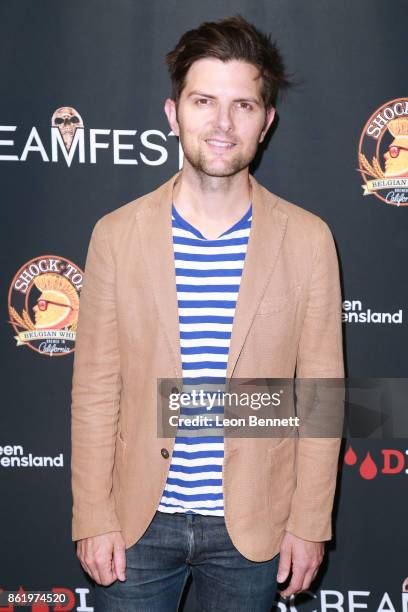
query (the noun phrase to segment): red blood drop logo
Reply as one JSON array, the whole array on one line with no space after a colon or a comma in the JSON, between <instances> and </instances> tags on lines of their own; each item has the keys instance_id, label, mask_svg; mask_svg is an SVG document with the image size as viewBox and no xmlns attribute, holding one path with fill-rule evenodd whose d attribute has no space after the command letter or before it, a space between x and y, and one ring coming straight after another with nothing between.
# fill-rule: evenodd
<instances>
[{"instance_id":1,"label":"red blood drop logo","mask_svg":"<svg viewBox=\"0 0 408 612\"><path fill-rule=\"evenodd\" d=\"M360 466L359 470L362 477L367 480L370 480L376 477L378 471L377 467L372 458L369 451L364 460Z\"/></svg>"},{"instance_id":2,"label":"red blood drop logo","mask_svg":"<svg viewBox=\"0 0 408 612\"><path fill-rule=\"evenodd\" d=\"M346 453L345 452L344 463L347 465L351 466L355 464L357 460L357 456L351 446L350 446Z\"/></svg>"}]
</instances>

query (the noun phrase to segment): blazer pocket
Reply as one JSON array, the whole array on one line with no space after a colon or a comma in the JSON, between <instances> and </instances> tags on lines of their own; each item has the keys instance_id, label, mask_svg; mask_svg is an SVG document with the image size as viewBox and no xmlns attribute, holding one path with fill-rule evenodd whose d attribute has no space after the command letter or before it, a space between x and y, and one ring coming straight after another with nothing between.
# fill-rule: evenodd
<instances>
[{"instance_id":1,"label":"blazer pocket","mask_svg":"<svg viewBox=\"0 0 408 612\"><path fill-rule=\"evenodd\" d=\"M256 315L264 315L271 314L279 312L283 310L292 304L298 301L300 294L301 286L299 285L294 286L294 287L282 294L277 294L273 296L267 297L261 301Z\"/></svg>"}]
</instances>

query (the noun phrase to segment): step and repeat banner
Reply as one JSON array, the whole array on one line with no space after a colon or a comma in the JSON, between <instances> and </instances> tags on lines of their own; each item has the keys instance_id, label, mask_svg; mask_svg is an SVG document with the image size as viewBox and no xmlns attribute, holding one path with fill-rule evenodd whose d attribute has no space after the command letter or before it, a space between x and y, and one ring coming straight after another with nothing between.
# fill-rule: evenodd
<instances>
[{"instance_id":1,"label":"step and repeat banner","mask_svg":"<svg viewBox=\"0 0 408 612\"><path fill-rule=\"evenodd\" d=\"M85 258L92 228L102 215L156 188L179 169L182 158L178 142L169 127L162 107L171 87L163 58L183 33L205 21L240 14L277 40L297 85L279 101L277 127L251 169L258 180L271 191L323 217L333 231L341 266L345 349L348 377L401 379L407 376L408 149L407 0L342 0L266 0L250 1L92 0L62 4L49 1L3 0L0 4L0 176L2 229L2 405L0 413L0 589L65 592L66 602L55 610L93 611L93 585L80 566L71 537L70 446L70 394L79 298L83 282ZM273 609L285 611L408 611L408 573L406 523L408 507L408 440L396 431L370 437L353 432L343 440L334 513L334 535L318 579L308 593L275 602ZM196 610L193 582L185 593L182 610ZM48 610L44 603L32 609ZM67 304L64 310L52 301Z\"/></svg>"}]
</instances>

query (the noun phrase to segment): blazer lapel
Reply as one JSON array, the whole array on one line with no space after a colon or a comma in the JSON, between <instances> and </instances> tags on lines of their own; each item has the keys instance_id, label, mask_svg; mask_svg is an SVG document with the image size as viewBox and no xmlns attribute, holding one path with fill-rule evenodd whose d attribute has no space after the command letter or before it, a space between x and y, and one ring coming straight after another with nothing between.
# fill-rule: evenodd
<instances>
[{"instance_id":1,"label":"blazer lapel","mask_svg":"<svg viewBox=\"0 0 408 612\"><path fill-rule=\"evenodd\" d=\"M179 172L157 190L152 198L150 208L138 217L140 236L146 265L148 269L159 317L169 344L170 349L173 357L174 373L175 378L182 378L181 353L180 348L178 307L172 233L172 219L171 210L174 184Z\"/></svg>"},{"instance_id":2,"label":"blazer lapel","mask_svg":"<svg viewBox=\"0 0 408 612\"><path fill-rule=\"evenodd\" d=\"M251 228L233 323L227 369L227 378L232 377L235 366L261 299L275 267L286 229L288 215L276 208L277 197L265 191L257 181L250 175L252 210L252 219Z\"/></svg>"}]
</instances>

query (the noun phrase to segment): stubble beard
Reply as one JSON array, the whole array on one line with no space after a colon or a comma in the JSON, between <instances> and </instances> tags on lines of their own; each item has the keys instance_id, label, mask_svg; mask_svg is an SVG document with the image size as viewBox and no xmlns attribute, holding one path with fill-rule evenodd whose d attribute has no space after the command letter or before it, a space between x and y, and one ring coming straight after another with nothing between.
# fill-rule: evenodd
<instances>
[{"instance_id":1,"label":"stubble beard","mask_svg":"<svg viewBox=\"0 0 408 612\"><path fill-rule=\"evenodd\" d=\"M208 156L200 149L196 151L191 151L187 148L183 148L184 156L192 167L200 176L217 177L231 177L237 174L244 169L248 167L254 157L245 157L241 154L238 154L231 158L229 162L220 167L216 163L212 163Z\"/></svg>"}]
</instances>

